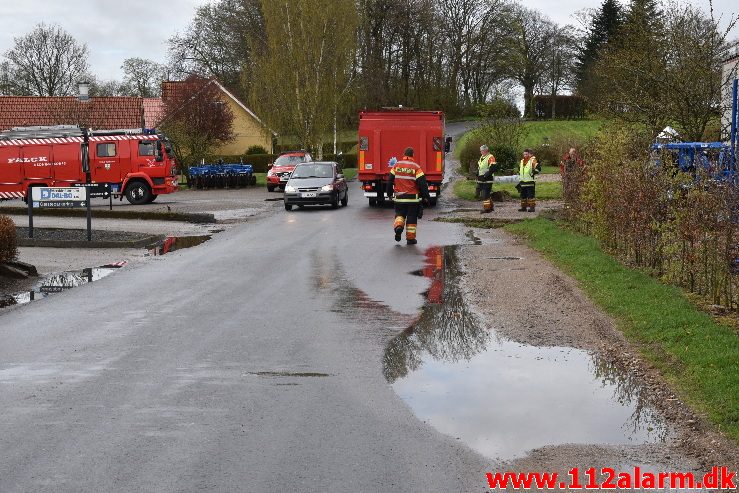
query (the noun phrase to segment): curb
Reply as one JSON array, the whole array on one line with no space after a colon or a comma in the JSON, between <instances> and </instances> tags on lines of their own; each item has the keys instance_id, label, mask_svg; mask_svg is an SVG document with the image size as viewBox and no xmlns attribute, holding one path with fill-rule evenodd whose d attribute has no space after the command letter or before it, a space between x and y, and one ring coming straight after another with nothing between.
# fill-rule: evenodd
<instances>
[{"instance_id":1,"label":"curb","mask_svg":"<svg viewBox=\"0 0 739 493\"><path fill-rule=\"evenodd\" d=\"M217 224L214 214L200 213L184 213L176 212L162 213L142 211L111 211L107 210L93 209L92 214L93 219L124 219L147 220L175 221L208 224ZM82 218L86 217L86 211L83 209L34 209L33 216L62 217L78 217ZM27 215L27 208L2 206L0 209L0 214L13 215Z\"/></svg>"},{"instance_id":2,"label":"curb","mask_svg":"<svg viewBox=\"0 0 739 493\"><path fill-rule=\"evenodd\" d=\"M160 242L165 238L163 235L150 235L139 239L115 241L111 240L95 240L91 241L79 240L57 240L33 238L21 237L17 237L17 247L39 247L62 248L144 248Z\"/></svg>"}]
</instances>

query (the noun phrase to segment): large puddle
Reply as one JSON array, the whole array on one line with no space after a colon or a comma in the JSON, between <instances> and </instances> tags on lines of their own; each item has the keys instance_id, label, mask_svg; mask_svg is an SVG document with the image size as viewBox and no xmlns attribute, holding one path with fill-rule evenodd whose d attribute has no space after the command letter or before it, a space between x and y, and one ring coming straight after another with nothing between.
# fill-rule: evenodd
<instances>
[{"instance_id":1,"label":"large puddle","mask_svg":"<svg viewBox=\"0 0 739 493\"><path fill-rule=\"evenodd\" d=\"M427 267L418 273L432 279L425 307L415 324L391 340L386 349L383 364L385 377L418 417L443 433L461 440L480 453L493 459L508 460L526 455L527 451L547 445L574 444L639 444L660 442L667 436L667 427L662 418L647 405L637 380L584 351L566 347L534 347L505 340L483 326L467 305L458 284L459 272L456 247L431 248L426 252ZM507 302L516 302L513 295Z\"/></svg>"},{"instance_id":2,"label":"large puddle","mask_svg":"<svg viewBox=\"0 0 739 493\"><path fill-rule=\"evenodd\" d=\"M92 268L86 268L79 271L68 271L59 273L51 274L42 278L32 289L20 291L12 294L4 295L0 295L0 309L11 306L25 304L37 300L42 299L51 294L62 292L82 285L94 282L106 277L122 267L126 263L122 262L117 264L113 264Z\"/></svg>"}]
</instances>

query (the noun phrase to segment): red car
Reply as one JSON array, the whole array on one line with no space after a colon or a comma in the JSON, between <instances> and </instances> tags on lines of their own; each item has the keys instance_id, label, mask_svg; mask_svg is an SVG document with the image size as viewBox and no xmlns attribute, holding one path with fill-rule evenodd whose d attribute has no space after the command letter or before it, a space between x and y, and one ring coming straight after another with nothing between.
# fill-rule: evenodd
<instances>
[{"instance_id":1,"label":"red car","mask_svg":"<svg viewBox=\"0 0 739 493\"><path fill-rule=\"evenodd\" d=\"M276 189L284 189L285 186L296 166L301 163L313 161L311 155L304 151L289 151L281 154L270 167L267 176L267 186L268 192L272 192Z\"/></svg>"}]
</instances>

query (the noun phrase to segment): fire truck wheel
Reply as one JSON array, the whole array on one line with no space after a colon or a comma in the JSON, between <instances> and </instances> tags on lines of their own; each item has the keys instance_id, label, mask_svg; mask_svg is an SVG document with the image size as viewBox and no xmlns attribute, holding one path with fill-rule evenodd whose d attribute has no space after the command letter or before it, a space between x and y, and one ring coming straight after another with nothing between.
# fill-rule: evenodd
<instances>
[{"instance_id":1,"label":"fire truck wheel","mask_svg":"<svg viewBox=\"0 0 739 493\"><path fill-rule=\"evenodd\" d=\"M152 194L151 190L146 182L140 181L131 181L126 188L125 194L128 201L134 205L141 205L149 202Z\"/></svg>"},{"instance_id":2,"label":"fire truck wheel","mask_svg":"<svg viewBox=\"0 0 739 493\"><path fill-rule=\"evenodd\" d=\"M158 195L159 194L154 194L152 193L150 198L147 203L151 203L155 201L157 199Z\"/></svg>"}]
</instances>

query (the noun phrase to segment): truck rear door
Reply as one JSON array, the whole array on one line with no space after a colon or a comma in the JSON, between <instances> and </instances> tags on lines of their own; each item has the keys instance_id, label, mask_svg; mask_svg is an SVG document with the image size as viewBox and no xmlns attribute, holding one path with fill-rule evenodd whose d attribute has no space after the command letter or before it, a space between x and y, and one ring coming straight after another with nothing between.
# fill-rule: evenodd
<instances>
[{"instance_id":1,"label":"truck rear door","mask_svg":"<svg viewBox=\"0 0 739 493\"><path fill-rule=\"evenodd\" d=\"M425 159L426 151L424 145L424 131L414 128L409 129L406 127L394 127L382 129L381 148L380 152L381 160L380 164L384 175L388 174L390 170L388 163L389 159L394 156L399 160L403 158L404 150L408 147L414 148L414 159L425 169Z\"/></svg>"}]
</instances>

